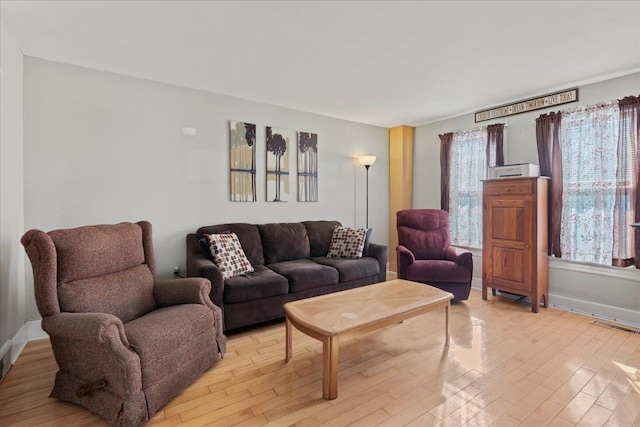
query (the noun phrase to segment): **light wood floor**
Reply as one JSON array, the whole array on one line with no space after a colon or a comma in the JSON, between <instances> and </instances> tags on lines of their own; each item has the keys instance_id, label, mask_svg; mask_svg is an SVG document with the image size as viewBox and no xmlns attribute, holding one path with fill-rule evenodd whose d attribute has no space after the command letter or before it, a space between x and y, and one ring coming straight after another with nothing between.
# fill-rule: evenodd
<instances>
[{"instance_id":1,"label":"light wood floor","mask_svg":"<svg viewBox=\"0 0 640 427\"><path fill-rule=\"evenodd\" d=\"M314 426L318 425L391 426L467 425L472 426L569 426L573 425L640 426L640 335L594 325L589 317L549 308L533 315L529 306L516 304L506 298L494 297L482 302L480 292L473 290L470 300L452 306L451 347L444 348L444 317L442 312L432 312L356 339L344 341L340 346L339 394L337 400L327 401L321 398L321 344L295 331L293 337L293 360L286 365L284 361L285 335L283 322L229 336L227 356L180 395L165 406L149 423L155 427L167 425ZM0 386L0 425L41 425L60 426L105 425L102 420L78 406L47 398L57 368L47 339L30 343Z\"/></svg>"}]
</instances>

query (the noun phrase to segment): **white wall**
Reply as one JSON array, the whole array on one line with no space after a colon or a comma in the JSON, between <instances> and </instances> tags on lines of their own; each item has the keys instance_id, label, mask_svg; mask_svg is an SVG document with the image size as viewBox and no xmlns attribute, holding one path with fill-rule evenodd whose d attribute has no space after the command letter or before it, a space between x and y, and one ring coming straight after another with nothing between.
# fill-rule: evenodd
<instances>
[{"instance_id":1,"label":"white wall","mask_svg":"<svg viewBox=\"0 0 640 427\"><path fill-rule=\"evenodd\" d=\"M370 226L374 229L372 241L386 244L388 240L388 129L340 120L265 104L32 58L25 56L25 124L24 147L25 228L53 229L123 221L150 220L154 228L154 244L159 275L167 276L175 264L185 269L185 235L201 226L229 222L265 223L317 219L336 219L349 226L365 226L365 169L352 158L366 153L379 157L370 171ZM268 125L290 130L290 144L295 147L296 131L310 131L319 134L319 203L296 202L295 156L290 165L291 202L279 203L265 202L265 129ZM229 202L228 120L239 120L257 124L257 203ZM196 127L197 137L182 135L182 127ZM31 296L26 310L31 317L38 314Z\"/></svg>"},{"instance_id":2,"label":"white wall","mask_svg":"<svg viewBox=\"0 0 640 427\"><path fill-rule=\"evenodd\" d=\"M494 123L507 123L505 151L505 163L538 163L534 118L543 113L617 99L630 95L638 95L640 90L640 72L629 75L579 87L579 102L572 103L552 108L497 119L476 124L473 113L417 127L416 134L414 161L414 208L440 208L440 168L439 164L440 146L439 134L473 128ZM550 290L550 302L560 307L619 320L640 326L640 270L622 270L611 267L588 266L554 259L550 266L549 286ZM474 253L474 276L481 277L482 273L481 253Z\"/></svg>"},{"instance_id":3,"label":"white wall","mask_svg":"<svg viewBox=\"0 0 640 427\"><path fill-rule=\"evenodd\" d=\"M24 230L23 179L23 56L4 24L0 21L0 236L0 359L11 352L13 338L25 322L25 280L24 251L20 243L20 238ZM4 369L8 369L7 362Z\"/></svg>"}]
</instances>

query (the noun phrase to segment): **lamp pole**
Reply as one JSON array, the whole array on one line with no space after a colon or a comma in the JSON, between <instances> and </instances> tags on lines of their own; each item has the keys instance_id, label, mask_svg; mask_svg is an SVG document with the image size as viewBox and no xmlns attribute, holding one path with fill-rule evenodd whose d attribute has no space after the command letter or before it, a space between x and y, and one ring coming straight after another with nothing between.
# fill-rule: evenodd
<instances>
[{"instance_id":1,"label":"lamp pole","mask_svg":"<svg viewBox=\"0 0 640 427\"><path fill-rule=\"evenodd\" d=\"M358 158L360 163L366 168L366 227L368 230L369 200L369 169L371 165L373 165L376 159L376 156L362 156Z\"/></svg>"},{"instance_id":2,"label":"lamp pole","mask_svg":"<svg viewBox=\"0 0 640 427\"><path fill-rule=\"evenodd\" d=\"M368 225L369 205L369 169L371 165L367 164L366 166L365 164L366 172L366 228L369 229Z\"/></svg>"}]
</instances>

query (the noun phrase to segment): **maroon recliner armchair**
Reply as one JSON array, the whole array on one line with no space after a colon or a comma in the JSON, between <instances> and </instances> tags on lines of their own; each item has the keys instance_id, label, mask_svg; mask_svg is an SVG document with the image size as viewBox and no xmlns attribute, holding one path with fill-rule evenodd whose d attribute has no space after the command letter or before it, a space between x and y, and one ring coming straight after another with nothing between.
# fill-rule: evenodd
<instances>
[{"instance_id":1,"label":"maroon recliner armchair","mask_svg":"<svg viewBox=\"0 0 640 427\"><path fill-rule=\"evenodd\" d=\"M472 253L467 250L450 245L449 222L449 214L446 210L423 209L397 211L397 227L399 244L397 248L397 268L398 278L428 284L450 292L454 295L454 300L467 300L470 293L473 269Z\"/></svg>"},{"instance_id":2,"label":"maroon recliner armchair","mask_svg":"<svg viewBox=\"0 0 640 427\"><path fill-rule=\"evenodd\" d=\"M211 287L208 280L201 278L162 280L156 279L151 223L143 222L88 226L48 232L30 230L21 239L32 263L36 302L42 318L42 327L50 336L51 345L59 368L51 396L81 405L104 418L113 426L136 426L147 421L165 404L199 377L224 355L227 341L222 331L222 312L208 299Z\"/></svg>"}]
</instances>

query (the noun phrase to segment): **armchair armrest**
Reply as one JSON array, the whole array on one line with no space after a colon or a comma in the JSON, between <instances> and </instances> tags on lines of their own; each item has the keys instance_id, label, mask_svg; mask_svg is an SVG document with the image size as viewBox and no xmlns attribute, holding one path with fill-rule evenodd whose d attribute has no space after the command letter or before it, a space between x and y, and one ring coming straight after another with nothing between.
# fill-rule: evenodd
<instances>
[{"instance_id":1,"label":"armchair armrest","mask_svg":"<svg viewBox=\"0 0 640 427\"><path fill-rule=\"evenodd\" d=\"M385 245L373 243L370 243L368 256L374 258L378 261L379 267L379 272L378 281L381 282L386 280L387 267L388 257L388 247Z\"/></svg>"},{"instance_id":2,"label":"armchair armrest","mask_svg":"<svg viewBox=\"0 0 640 427\"><path fill-rule=\"evenodd\" d=\"M211 285L208 279L201 277L191 277L187 278L164 280L156 280L153 291L157 304L161 307L183 304L201 304L206 306L212 310L215 321L216 335L220 354L224 355L226 351L226 338L223 334L223 319L221 307L214 304L210 298Z\"/></svg>"},{"instance_id":3,"label":"armchair armrest","mask_svg":"<svg viewBox=\"0 0 640 427\"><path fill-rule=\"evenodd\" d=\"M473 273L473 264L472 253L465 249L453 246L449 246L446 250L445 255L448 261L452 261L467 268L470 272L472 277Z\"/></svg>"},{"instance_id":4,"label":"armchair armrest","mask_svg":"<svg viewBox=\"0 0 640 427\"><path fill-rule=\"evenodd\" d=\"M398 245L396 249L397 255L397 270L398 278L403 279L407 279L407 273L406 271L409 266L415 262L415 257L413 253L409 249L402 245Z\"/></svg>"},{"instance_id":5,"label":"armchair armrest","mask_svg":"<svg viewBox=\"0 0 640 427\"><path fill-rule=\"evenodd\" d=\"M129 343L124 330L122 322L119 318L113 315L105 313L68 313L64 312L49 316L45 316L42 320L42 328L51 336L59 337L78 341L82 341L100 344L111 342L116 345L120 344L128 348Z\"/></svg>"},{"instance_id":6,"label":"armchair armrest","mask_svg":"<svg viewBox=\"0 0 640 427\"><path fill-rule=\"evenodd\" d=\"M212 304L209 295L211 288L209 280L199 277L186 278L166 280L156 280L153 291L158 306L162 307L183 304L198 304L207 305Z\"/></svg>"},{"instance_id":7,"label":"armchair armrest","mask_svg":"<svg viewBox=\"0 0 640 427\"><path fill-rule=\"evenodd\" d=\"M60 369L57 375L65 380L65 387L54 388L54 397L75 402L83 396L93 393L114 395L123 400L130 399L142 390L142 370L139 356L129 344L122 322L118 317L104 313L68 313L64 312L49 316L43 316L42 327L49 334L58 365Z\"/></svg>"}]
</instances>

